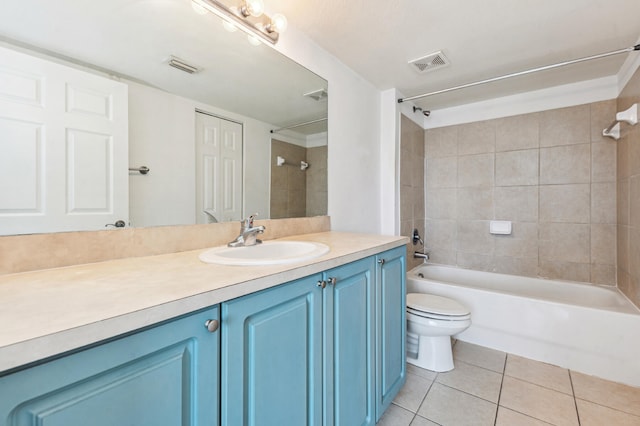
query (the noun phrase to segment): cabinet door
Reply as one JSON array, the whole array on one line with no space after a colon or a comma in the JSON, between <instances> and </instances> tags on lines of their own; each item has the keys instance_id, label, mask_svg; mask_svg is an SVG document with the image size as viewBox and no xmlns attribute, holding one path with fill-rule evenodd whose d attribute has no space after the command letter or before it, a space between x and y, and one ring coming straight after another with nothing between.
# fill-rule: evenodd
<instances>
[{"instance_id":1,"label":"cabinet door","mask_svg":"<svg viewBox=\"0 0 640 426\"><path fill-rule=\"evenodd\" d=\"M406 332L405 320L406 276L406 250L403 246L383 253L376 256L378 267L376 290L376 383L376 418L379 419L402 387L406 379L405 338Z\"/></svg>"},{"instance_id":2,"label":"cabinet door","mask_svg":"<svg viewBox=\"0 0 640 426\"><path fill-rule=\"evenodd\" d=\"M216 307L134 334L33 367L0 378L0 424L10 426L36 425L59 426L114 426L137 426L216 425L219 419L218 388L219 332L210 333L203 324L209 319L218 319L219 311Z\"/></svg>"},{"instance_id":3,"label":"cabinet door","mask_svg":"<svg viewBox=\"0 0 640 426\"><path fill-rule=\"evenodd\" d=\"M328 285L325 291L325 393L325 424L340 426L375 425L374 378L374 273L375 269L374 258L370 257L326 272Z\"/></svg>"},{"instance_id":4,"label":"cabinet door","mask_svg":"<svg viewBox=\"0 0 640 426\"><path fill-rule=\"evenodd\" d=\"M230 426L249 425L319 425L322 420L322 329L322 288L317 285L322 277L318 274L223 303L222 308L222 424Z\"/></svg>"}]
</instances>

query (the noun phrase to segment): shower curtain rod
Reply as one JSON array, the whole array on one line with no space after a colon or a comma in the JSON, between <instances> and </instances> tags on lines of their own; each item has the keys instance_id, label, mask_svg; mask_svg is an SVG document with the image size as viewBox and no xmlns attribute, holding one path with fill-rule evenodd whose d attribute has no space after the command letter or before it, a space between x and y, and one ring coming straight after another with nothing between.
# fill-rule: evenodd
<instances>
[{"instance_id":1,"label":"shower curtain rod","mask_svg":"<svg viewBox=\"0 0 640 426\"><path fill-rule=\"evenodd\" d=\"M400 103L404 102L457 90L502 80L513 77L520 76L532 73L556 68L577 63L606 57L628 52L640 50L640 43L634 46L618 50L581 58L522 71L505 75L465 84L431 92L413 96L398 99L397 102Z\"/></svg>"},{"instance_id":2,"label":"shower curtain rod","mask_svg":"<svg viewBox=\"0 0 640 426\"><path fill-rule=\"evenodd\" d=\"M326 118L322 118L314 120L288 126L279 128L277 129L270 130L270 133L274 133L283 130L290 129L303 126L305 125L314 124L322 121L326 121L328 119Z\"/></svg>"}]
</instances>

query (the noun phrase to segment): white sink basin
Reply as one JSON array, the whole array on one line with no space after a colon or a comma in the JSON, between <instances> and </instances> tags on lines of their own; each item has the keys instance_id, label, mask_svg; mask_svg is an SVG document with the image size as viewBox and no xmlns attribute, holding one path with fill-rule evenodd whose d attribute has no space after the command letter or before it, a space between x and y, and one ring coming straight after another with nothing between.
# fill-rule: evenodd
<instances>
[{"instance_id":1,"label":"white sink basin","mask_svg":"<svg viewBox=\"0 0 640 426\"><path fill-rule=\"evenodd\" d=\"M305 261L321 256L329 252L329 247L322 243L298 241L267 241L257 245L245 247L230 247L224 246L211 249L204 252L199 255L200 260L206 263L210 263L226 265L237 265L242 266L286 264Z\"/></svg>"}]
</instances>

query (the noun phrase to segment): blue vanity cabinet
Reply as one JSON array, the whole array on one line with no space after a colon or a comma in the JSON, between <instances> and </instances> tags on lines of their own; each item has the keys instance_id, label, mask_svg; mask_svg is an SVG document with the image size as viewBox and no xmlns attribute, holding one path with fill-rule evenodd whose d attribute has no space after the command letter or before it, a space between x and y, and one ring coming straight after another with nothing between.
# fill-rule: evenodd
<instances>
[{"instance_id":1,"label":"blue vanity cabinet","mask_svg":"<svg viewBox=\"0 0 640 426\"><path fill-rule=\"evenodd\" d=\"M0 424L8 426L42 425L53 426L122 426L133 425L138 426L215 425L219 423L219 331L210 331L205 326L206 320L219 320L219 307L214 307L175 320L13 373L0 378ZM216 323L210 323L213 330Z\"/></svg>"},{"instance_id":2,"label":"blue vanity cabinet","mask_svg":"<svg viewBox=\"0 0 640 426\"><path fill-rule=\"evenodd\" d=\"M405 345L406 337L405 315L406 285L406 247L399 247L380 254L376 256L377 267L376 274L376 368L376 421L380 419L382 415L391 403L404 384L406 379Z\"/></svg>"},{"instance_id":3,"label":"blue vanity cabinet","mask_svg":"<svg viewBox=\"0 0 640 426\"><path fill-rule=\"evenodd\" d=\"M350 426L375 424L374 296L375 259L371 257L237 299L222 304L222 425L307 425Z\"/></svg>"},{"instance_id":4,"label":"blue vanity cabinet","mask_svg":"<svg viewBox=\"0 0 640 426\"><path fill-rule=\"evenodd\" d=\"M332 426L358 426L375 424L375 303L375 261L372 256L325 272L327 286L324 293L324 321L325 337L324 360L324 395L325 404L324 425Z\"/></svg>"},{"instance_id":5,"label":"blue vanity cabinet","mask_svg":"<svg viewBox=\"0 0 640 426\"><path fill-rule=\"evenodd\" d=\"M222 303L222 378L221 399L222 425L231 426L254 425L321 425L322 419L323 326L322 322L323 280L321 273Z\"/></svg>"}]
</instances>

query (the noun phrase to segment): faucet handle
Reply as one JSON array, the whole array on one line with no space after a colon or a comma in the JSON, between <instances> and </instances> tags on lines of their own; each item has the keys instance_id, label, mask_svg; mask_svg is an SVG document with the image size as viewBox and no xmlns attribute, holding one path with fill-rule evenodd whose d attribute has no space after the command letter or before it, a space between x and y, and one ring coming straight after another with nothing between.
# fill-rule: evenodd
<instances>
[{"instance_id":1,"label":"faucet handle","mask_svg":"<svg viewBox=\"0 0 640 426\"><path fill-rule=\"evenodd\" d=\"M254 218L258 216L259 215L257 212L249 216L246 220L247 227L253 227L253 224Z\"/></svg>"}]
</instances>

